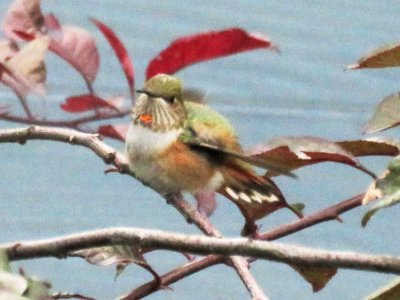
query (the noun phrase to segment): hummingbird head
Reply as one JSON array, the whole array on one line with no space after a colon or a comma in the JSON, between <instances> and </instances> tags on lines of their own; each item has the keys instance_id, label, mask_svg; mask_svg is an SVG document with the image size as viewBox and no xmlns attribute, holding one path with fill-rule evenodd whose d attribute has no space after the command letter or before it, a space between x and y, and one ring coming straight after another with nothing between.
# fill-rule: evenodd
<instances>
[{"instance_id":1,"label":"hummingbird head","mask_svg":"<svg viewBox=\"0 0 400 300\"><path fill-rule=\"evenodd\" d=\"M186 117L186 112L183 101L182 94L183 89L180 80L173 76L165 74L158 74L148 80L145 84L143 89L137 91L140 95L136 101L135 105L132 111L132 119L135 124L140 124L154 131L165 131L177 128L182 127Z\"/></svg>"}]
</instances>

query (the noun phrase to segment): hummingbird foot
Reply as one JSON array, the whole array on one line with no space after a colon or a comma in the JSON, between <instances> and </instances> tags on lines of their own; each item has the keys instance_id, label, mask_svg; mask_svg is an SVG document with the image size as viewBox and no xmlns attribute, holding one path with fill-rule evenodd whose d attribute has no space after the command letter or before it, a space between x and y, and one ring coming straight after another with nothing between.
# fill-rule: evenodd
<instances>
[{"instance_id":1,"label":"hummingbird foot","mask_svg":"<svg viewBox=\"0 0 400 300\"><path fill-rule=\"evenodd\" d=\"M247 219L243 228L241 232L241 235L245 237L249 237L250 238L255 239L259 238L260 235L258 231L260 227L252 220L251 219Z\"/></svg>"},{"instance_id":2,"label":"hummingbird foot","mask_svg":"<svg viewBox=\"0 0 400 300\"><path fill-rule=\"evenodd\" d=\"M169 205L173 203L176 199L176 196L178 196L174 193L164 193L166 194L162 194L162 195L166 201L167 204Z\"/></svg>"}]
</instances>

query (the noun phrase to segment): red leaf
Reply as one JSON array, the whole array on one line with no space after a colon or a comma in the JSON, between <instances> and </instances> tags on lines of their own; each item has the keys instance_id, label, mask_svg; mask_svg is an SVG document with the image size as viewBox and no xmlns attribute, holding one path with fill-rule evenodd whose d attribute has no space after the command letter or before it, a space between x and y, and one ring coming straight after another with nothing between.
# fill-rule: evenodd
<instances>
[{"instance_id":1,"label":"red leaf","mask_svg":"<svg viewBox=\"0 0 400 300\"><path fill-rule=\"evenodd\" d=\"M49 30L61 30L62 25L60 23L56 16L53 14L51 13L45 16L44 17L44 23L45 27Z\"/></svg>"},{"instance_id":2,"label":"red leaf","mask_svg":"<svg viewBox=\"0 0 400 300\"><path fill-rule=\"evenodd\" d=\"M320 138L314 137L281 137L269 141L263 144L254 147L246 153L250 156L274 162L278 166L289 171L305 166L323 162L335 162L349 165L366 173L375 178L374 174L363 166L352 153L341 147L339 143L334 142ZM271 176L277 175L269 171L267 174ZM348 148L352 147L352 143L346 145ZM364 151L368 153L368 149Z\"/></svg>"},{"instance_id":3,"label":"red leaf","mask_svg":"<svg viewBox=\"0 0 400 300\"><path fill-rule=\"evenodd\" d=\"M48 31L51 38L50 50L51 50L69 63L82 75L87 82L93 82L99 69L99 56L94 38L90 34L89 32L81 28L73 26L63 25L60 30Z\"/></svg>"},{"instance_id":4,"label":"red leaf","mask_svg":"<svg viewBox=\"0 0 400 300\"><path fill-rule=\"evenodd\" d=\"M1 28L5 36L11 39L19 38L15 33L15 31L19 31L26 32L32 34L42 31L43 27L43 16L40 7L40 0L15 0L10 6L7 11L2 23Z\"/></svg>"},{"instance_id":5,"label":"red leaf","mask_svg":"<svg viewBox=\"0 0 400 300\"><path fill-rule=\"evenodd\" d=\"M82 75L86 82L93 82L95 79L100 66L99 56L94 38L90 34L88 31L78 27L65 25L58 26L54 24L49 25L54 27L54 31L49 28L48 35L50 38L50 50L65 60ZM15 30L14 34L20 38L29 41L35 39L35 34L28 33L23 31ZM55 22L53 19L48 22Z\"/></svg>"},{"instance_id":6,"label":"red leaf","mask_svg":"<svg viewBox=\"0 0 400 300\"><path fill-rule=\"evenodd\" d=\"M220 31L212 31L183 37L174 41L156 57L149 63L146 73L146 78L148 79L160 73L172 74L185 67L203 61L213 59L242 52L262 48L269 48L273 46L268 38L258 33L249 33L239 28L231 28Z\"/></svg>"},{"instance_id":7,"label":"red leaf","mask_svg":"<svg viewBox=\"0 0 400 300\"><path fill-rule=\"evenodd\" d=\"M92 18L91 20L96 27L100 30L107 40L111 46L115 53L122 67L128 83L131 95L134 95L134 68L133 64L125 47L121 41L112 30L108 26L101 22L97 20Z\"/></svg>"},{"instance_id":8,"label":"red leaf","mask_svg":"<svg viewBox=\"0 0 400 300\"><path fill-rule=\"evenodd\" d=\"M15 30L14 29L13 33L19 37L17 38L19 38L26 41L33 41L31 40L35 39L35 35L33 34L27 33L23 31Z\"/></svg>"},{"instance_id":9,"label":"red leaf","mask_svg":"<svg viewBox=\"0 0 400 300\"><path fill-rule=\"evenodd\" d=\"M97 132L104 136L116 139L124 142L126 137L129 126L129 123L122 123L124 124L108 125L104 125L99 127Z\"/></svg>"},{"instance_id":10,"label":"red leaf","mask_svg":"<svg viewBox=\"0 0 400 300\"><path fill-rule=\"evenodd\" d=\"M96 109L97 108L110 108L114 110L118 110L115 106L112 101L107 101L97 96L90 94L85 94L83 95L74 96L66 98L66 102L61 104L60 106L62 110L72 113L78 113Z\"/></svg>"}]
</instances>

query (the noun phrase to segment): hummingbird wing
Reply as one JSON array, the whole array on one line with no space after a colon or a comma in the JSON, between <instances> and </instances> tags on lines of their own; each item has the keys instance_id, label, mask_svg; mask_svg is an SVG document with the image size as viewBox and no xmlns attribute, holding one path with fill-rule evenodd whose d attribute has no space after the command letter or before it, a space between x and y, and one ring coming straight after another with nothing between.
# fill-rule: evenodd
<instances>
[{"instance_id":1,"label":"hummingbird wing","mask_svg":"<svg viewBox=\"0 0 400 300\"><path fill-rule=\"evenodd\" d=\"M296 177L272 160L248 156L242 153L242 150L237 140L235 132L232 126L227 119L220 114L209 107L201 103L189 101L184 102L187 113L187 120L184 129L179 141L183 142L192 148L208 154L212 157L230 157L260 168L271 170L275 172L293 177Z\"/></svg>"},{"instance_id":2,"label":"hummingbird wing","mask_svg":"<svg viewBox=\"0 0 400 300\"><path fill-rule=\"evenodd\" d=\"M192 148L195 149L206 151L217 156L221 155L238 159L243 162L245 162L251 165L265 169L271 170L280 174L295 178L297 176L288 171L284 168L278 165L278 163L273 162L273 161L261 158L249 156L241 153L224 149L209 143L194 140L186 143L188 145Z\"/></svg>"}]
</instances>

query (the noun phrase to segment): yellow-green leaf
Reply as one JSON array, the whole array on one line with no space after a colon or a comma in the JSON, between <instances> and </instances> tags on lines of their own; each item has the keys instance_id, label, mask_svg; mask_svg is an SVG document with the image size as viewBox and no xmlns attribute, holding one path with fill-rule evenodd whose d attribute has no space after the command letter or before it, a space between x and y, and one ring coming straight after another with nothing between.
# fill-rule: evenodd
<instances>
[{"instance_id":1,"label":"yellow-green leaf","mask_svg":"<svg viewBox=\"0 0 400 300\"><path fill-rule=\"evenodd\" d=\"M19 71L23 75L27 77L32 83L41 83L45 81L46 76L46 72L43 60L48 49L50 41L48 37L44 36L39 38L35 39L27 44L8 60L7 65L11 70L15 70Z\"/></svg>"},{"instance_id":2,"label":"yellow-green leaf","mask_svg":"<svg viewBox=\"0 0 400 300\"><path fill-rule=\"evenodd\" d=\"M18 51L18 47L17 45L14 41L8 40L1 40L0 43L0 61L3 62L10 58L13 55Z\"/></svg>"},{"instance_id":3,"label":"yellow-green leaf","mask_svg":"<svg viewBox=\"0 0 400 300\"><path fill-rule=\"evenodd\" d=\"M2 76L1 81L19 95L25 97L30 92L34 92L38 94L44 94L45 91L44 84L46 77L46 71L44 63L44 57L49 45L50 41L48 37L43 36L32 41L27 44L16 53L8 60L4 64L9 72Z\"/></svg>"},{"instance_id":4,"label":"yellow-green leaf","mask_svg":"<svg viewBox=\"0 0 400 300\"><path fill-rule=\"evenodd\" d=\"M373 206L364 216L362 220L362 226L365 226L374 214L381 209L389 207L394 205L400 202L400 156L397 156L391 161L387 170L369 187L363 200L363 204L366 204L373 200L379 198L383 198Z\"/></svg>"},{"instance_id":5,"label":"yellow-green leaf","mask_svg":"<svg viewBox=\"0 0 400 300\"><path fill-rule=\"evenodd\" d=\"M150 268L147 262L143 256L144 251L140 248L134 246L124 245L119 245L115 246L111 246L91 248L72 252L71 251L70 256L76 256L81 257L85 259L90 263L99 266L103 266L116 265L116 269L117 271L116 276L120 275L127 266L132 263L139 265L145 268Z\"/></svg>"},{"instance_id":6,"label":"yellow-green leaf","mask_svg":"<svg viewBox=\"0 0 400 300\"><path fill-rule=\"evenodd\" d=\"M373 115L366 125L364 129L364 133L369 133L381 131L386 129L391 128L400 124L400 92L392 95L385 97L378 105Z\"/></svg>"}]
</instances>

